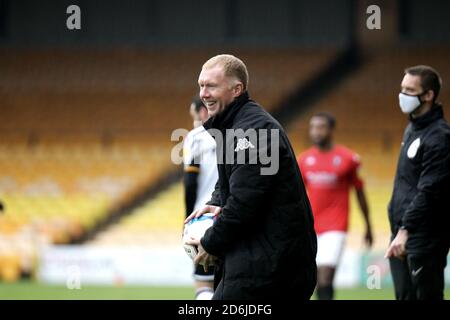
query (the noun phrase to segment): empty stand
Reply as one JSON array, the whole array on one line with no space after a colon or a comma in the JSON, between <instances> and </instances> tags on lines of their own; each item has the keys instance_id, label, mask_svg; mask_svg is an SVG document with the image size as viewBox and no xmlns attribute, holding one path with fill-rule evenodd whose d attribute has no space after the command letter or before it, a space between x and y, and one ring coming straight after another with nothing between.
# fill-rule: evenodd
<instances>
[{"instance_id":1,"label":"empty stand","mask_svg":"<svg viewBox=\"0 0 450 320\"><path fill-rule=\"evenodd\" d=\"M140 50L126 49L102 50L35 49L31 50L1 49L0 55L0 196L6 207L6 213L0 217L0 279L15 280L23 273L31 273L35 265L35 254L41 245L52 243L68 243L95 227L113 209L134 198L139 191L152 185L160 178L175 168L170 159L171 150L175 143L169 140L174 128L191 128L188 107L193 96L198 92L197 79L202 63L215 54L222 53L219 49L185 50ZM274 110L278 102L323 66L336 52L332 49L266 49L257 51L241 49L227 51L240 57L247 63L250 74L250 95L270 110ZM177 185L126 218L117 227L107 231L94 241L105 243L133 243L136 238L140 244L153 244L165 234L179 235L184 208L181 186Z\"/></svg>"}]
</instances>

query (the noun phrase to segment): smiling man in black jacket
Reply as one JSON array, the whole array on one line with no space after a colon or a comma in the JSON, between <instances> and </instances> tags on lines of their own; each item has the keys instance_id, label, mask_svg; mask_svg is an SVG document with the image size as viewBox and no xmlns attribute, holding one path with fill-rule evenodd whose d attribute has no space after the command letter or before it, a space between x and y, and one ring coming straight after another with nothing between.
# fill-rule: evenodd
<instances>
[{"instance_id":1,"label":"smiling man in black jacket","mask_svg":"<svg viewBox=\"0 0 450 320\"><path fill-rule=\"evenodd\" d=\"M395 287L396 299L443 299L444 283L444 272L449 248L450 186L450 127L444 118L442 106L436 102L441 86L441 78L433 68L426 66L415 66L405 70L399 101L401 110L409 116L410 122L405 131L399 158L393 193L389 206L389 216L392 234L392 241L386 253L386 257L390 258L390 265Z\"/></svg>"},{"instance_id":2,"label":"smiling man in black jacket","mask_svg":"<svg viewBox=\"0 0 450 320\"><path fill-rule=\"evenodd\" d=\"M316 268L315 259L317 247L311 209L292 147L281 125L255 102L250 99L247 91L248 75L245 64L239 59L231 55L220 55L212 58L204 64L199 77L200 95L211 117L203 126L213 135L217 142L219 180L210 202L192 214L187 220L207 212L217 213L216 221L199 242L194 240L190 243L198 246L199 250L195 262L202 265L207 269L209 265L216 264L214 299L253 299L276 298L309 299L316 284Z\"/></svg>"}]
</instances>

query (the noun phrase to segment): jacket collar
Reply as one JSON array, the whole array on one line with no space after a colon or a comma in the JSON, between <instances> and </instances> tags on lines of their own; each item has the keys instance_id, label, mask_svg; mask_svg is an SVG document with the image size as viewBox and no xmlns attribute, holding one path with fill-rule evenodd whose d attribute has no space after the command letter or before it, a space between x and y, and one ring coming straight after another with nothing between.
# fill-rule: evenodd
<instances>
[{"instance_id":1,"label":"jacket collar","mask_svg":"<svg viewBox=\"0 0 450 320\"><path fill-rule=\"evenodd\" d=\"M415 129L420 129L425 127L439 119L443 118L443 109L441 105L437 103L428 111L428 112L421 116L417 118L412 118L411 114L409 117L412 124Z\"/></svg>"},{"instance_id":2,"label":"jacket collar","mask_svg":"<svg viewBox=\"0 0 450 320\"><path fill-rule=\"evenodd\" d=\"M247 91L246 91L237 97L221 112L207 120L203 125L206 130L213 128L216 129L222 130L230 127L236 115L243 106L250 100L249 95Z\"/></svg>"}]
</instances>

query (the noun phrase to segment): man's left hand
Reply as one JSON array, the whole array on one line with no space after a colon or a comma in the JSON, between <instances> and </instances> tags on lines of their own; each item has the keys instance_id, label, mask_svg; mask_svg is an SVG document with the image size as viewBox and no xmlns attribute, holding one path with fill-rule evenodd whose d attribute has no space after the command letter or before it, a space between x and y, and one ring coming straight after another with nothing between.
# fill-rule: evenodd
<instances>
[{"instance_id":1,"label":"man's left hand","mask_svg":"<svg viewBox=\"0 0 450 320\"><path fill-rule=\"evenodd\" d=\"M406 248L405 250L406 243L408 239L408 230L404 229L399 230L399 231L387 250L385 256L385 258L395 257L401 259L406 255Z\"/></svg>"}]
</instances>

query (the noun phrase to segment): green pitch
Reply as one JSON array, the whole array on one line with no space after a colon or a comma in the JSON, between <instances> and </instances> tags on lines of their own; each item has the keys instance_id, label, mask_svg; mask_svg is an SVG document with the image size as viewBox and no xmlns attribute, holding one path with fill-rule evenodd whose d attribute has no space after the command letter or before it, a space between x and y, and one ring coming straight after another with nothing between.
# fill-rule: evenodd
<instances>
[{"instance_id":1,"label":"green pitch","mask_svg":"<svg viewBox=\"0 0 450 320\"><path fill-rule=\"evenodd\" d=\"M190 287L159 287L137 286L110 287L108 286L84 286L78 290L70 290L63 286L53 286L30 282L8 283L0 283L0 300L9 299L13 300L30 299L65 299L74 300L79 299L94 300L117 299L122 300L126 299L135 300L139 299L160 300L193 299L194 295L194 290ZM386 288L378 290L369 290L365 288L353 288L351 289L336 289L336 298L343 300L387 300L394 299L393 288ZM450 288L446 288L446 299L450 299Z\"/></svg>"}]
</instances>

